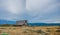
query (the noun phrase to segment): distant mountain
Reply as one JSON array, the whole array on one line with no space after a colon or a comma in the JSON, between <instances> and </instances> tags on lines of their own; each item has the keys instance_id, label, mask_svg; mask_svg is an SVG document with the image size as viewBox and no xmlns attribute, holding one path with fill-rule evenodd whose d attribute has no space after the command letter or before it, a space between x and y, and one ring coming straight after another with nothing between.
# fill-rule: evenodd
<instances>
[{"instance_id":1,"label":"distant mountain","mask_svg":"<svg viewBox=\"0 0 60 35\"><path fill-rule=\"evenodd\" d=\"M27 25L32 26L60 26L60 23L30 23Z\"/></svg>"},{"instance_id":2,"label":"distant mountain","mask_svg":"<svg viewBox=\"0 0 60 35\"><path fill-rule=\"evenodd\" d=\"M28 23L29 26L60 26L60 23ZM0 24L16 24L16 21L12 21L4 20L0 20Z\"/></svg>"},{"instance_id":3,"label":"distant mountain","mask_svg":"<svg viewBox=\"0 0 60 35\"><path fill-rule=\"evenodd\" d=\"M4 20L0 20L0 24L15 24L17 22L15 21L10 21Z\"/></svg>"}]
</instances>

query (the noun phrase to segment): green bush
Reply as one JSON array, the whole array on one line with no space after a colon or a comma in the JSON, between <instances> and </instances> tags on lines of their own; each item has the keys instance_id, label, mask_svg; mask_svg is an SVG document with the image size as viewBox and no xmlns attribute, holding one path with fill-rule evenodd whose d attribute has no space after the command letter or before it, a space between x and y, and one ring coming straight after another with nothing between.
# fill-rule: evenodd
<instances>
[{"instance_id":1,"label":"green bush","mask_svg":"<svg viewBox=\"0 0 60 35\"><path fill-rule=\"evenodd\" d=\"M10 34L4 33L0 34L3 35L8 35Z\"/></svg>"}]
</instances>

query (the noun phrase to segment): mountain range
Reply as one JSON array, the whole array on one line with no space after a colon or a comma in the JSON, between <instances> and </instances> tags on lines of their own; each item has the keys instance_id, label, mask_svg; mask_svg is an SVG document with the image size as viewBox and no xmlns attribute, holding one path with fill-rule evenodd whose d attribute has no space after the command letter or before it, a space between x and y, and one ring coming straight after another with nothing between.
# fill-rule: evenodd
<instances>
[{"instance_id":1,"label":"mountain range","mask_svg":"<svg viewBox=\"0 0 60 35\"><path fill-rule=\"evenodd\" d=\"M0 20L0 24L15 24L16 22L17 21L12 21L4 20Z\"/></svg>"},{"instance_id":2,"label":"mountain range","mask_svg":"<svg viewBox=\"0 0 60 35\"><path fill-rule=\"evenodd\" d=\"M46 23L40 22L42 23L28 23L29 26L60 26L60 23ZM12 21L4 20L0 20L0 24L16 24L16 21Z\"/></svg>"}]
</instances>

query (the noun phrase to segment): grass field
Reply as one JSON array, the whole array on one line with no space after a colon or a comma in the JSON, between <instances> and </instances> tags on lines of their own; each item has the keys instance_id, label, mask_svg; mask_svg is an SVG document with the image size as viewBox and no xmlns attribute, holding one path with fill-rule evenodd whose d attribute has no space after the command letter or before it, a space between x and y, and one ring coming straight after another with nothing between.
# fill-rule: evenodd
<instances>
[{"instance_id":1,"label":"grass field","mask_svg":"<svg viewBox=\"0 0 60 35\"><path fill-rule=\"evenodd\" d=\"M32 26L28 27L30 26L26 26L16 27L11 26L9 27L0 27L0 35L60 35L60 27L58 26Z\"/></svg>"}]
</instances>

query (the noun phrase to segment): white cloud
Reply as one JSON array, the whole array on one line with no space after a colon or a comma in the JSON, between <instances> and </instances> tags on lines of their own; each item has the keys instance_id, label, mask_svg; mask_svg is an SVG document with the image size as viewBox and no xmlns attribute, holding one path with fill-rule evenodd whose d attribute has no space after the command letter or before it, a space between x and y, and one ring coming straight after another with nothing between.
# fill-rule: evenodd
<instances>
[{"instance_id":1,"label":"white cloud","mask_svg":"<svg viewBox=\"0 0 60 35\"><path fill-rule=\"evenodd\" d=\"M58 0L26 0L26 4L25 4L25 0L8 0L8 1L6 0L6 1L5 0L1 0L2 2L0 3L0 6L1 8L0 8L0 12L1 12L0 14L0 19L6 19L6 20L22 20L22 19L24 20L27 19L29 22L60 22L60 18L59 18L60 16L59 17L57 17L57 15L56 14L60 13L60 12L58 12L58 10L60 6L60 2ZM1 9L3 12L1 12ZM27 6L25 7L25 5ZM6 16L8 17L6 18ZM54 17L56 17L55 19ZM4 10L4 11L3 10ZM27 11L26 10L27 10ZM59 10L60 11L60 10ZM2 13L2 14L1 14ZM57 19L58 18L58 19Z\"/></svg>"},{"instance_id":2,"label":"white cloud","mask_svg":"<svg viewBox=\"0 0 60 35\"><path fill-rule=\"evenodd\" d=\"M6 9L7 11L15 14L22 13L25 8L25 5L24 0L8 0L6 1L2 1L4 2L3 5Z\"/></svg>"},{"instance_id":3,"label":"white cloud","mask_svg":"<svg viewBox=\"0 0 60 35\"><path fill-rule=\"evenodd\" d=\"M49 19L41 20L30 20L27 22L34 23L60 23L60 18L56 19L55 19L51 18L53 19Z\"/></svg>"},{"instance_id":4,"label":"white cloud","mask_svg":"<svg viewBox=\"0 0 60 35\"><path fill-rule=\"evenodd\" d=\"M25 0L0 0L1 1L0 6L1 4L0 9L0 19L9 20L20 20L24 19L23 15L25 12L24 13L25 9Z\"/></svg>"},{"instance_id":5,"label":"white cloud","mask_svg":"<svg viewBox=\"0 0 60 35\"><path fill-rule=\"evenodd\" d=\"M58 22L58 21L57 21L58 19L57 19L58 17L56 15L58 15L59 12L58 12L58 10L60 6L60 2L58 0L27 0L27 4L26 7L28 11L27 12L30 17L30 20L28 18L29 22ZM57 18L54 19L53 17L57 17ZM60 18L59 19L60 20ZM60 16L59 17L60 17ZM57 20L56 19L57 19ZM54 21L55 20L55 21ZM60 22L60 21L59 22Z\"/></svg>"},{"instance_id":6,"label":"white cloud","mask_svg":"<svg viewBox=\"0 0 60 35\"><path fill-rule=\"evenodd\" d=\"M42 13L47 13L47 12L50 12L57 8L56 7L58 7L60 4L56 2L56 0L27 0L27 5L26 5L27 10L29 10L28 12L29 12L30 15L31 15L31 12L33 14L32 16L37 14L39 13L39 14L42 14ZM33 13L34 13L34 14Z\"/></svg>"}]
</instances>

